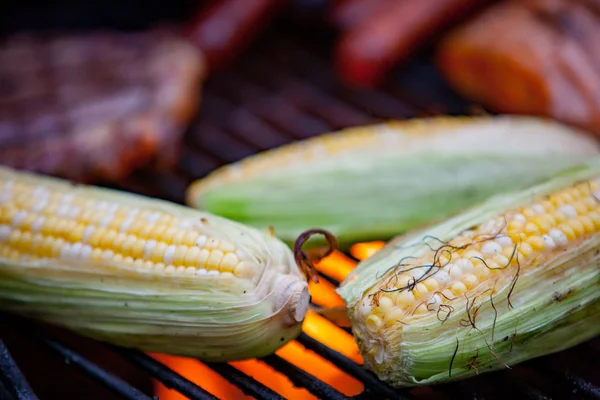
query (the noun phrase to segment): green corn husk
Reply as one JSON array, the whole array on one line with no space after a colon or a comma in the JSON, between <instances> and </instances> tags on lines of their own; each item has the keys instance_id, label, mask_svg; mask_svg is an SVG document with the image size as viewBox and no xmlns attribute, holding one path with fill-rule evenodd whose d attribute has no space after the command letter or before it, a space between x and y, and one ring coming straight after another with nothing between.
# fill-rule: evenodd
<instances>
[{"instance_id":1,"label":"green corn husk","mask_svg":"<svg viewBox=\"0 0 600 400\"><path fill-rule=\"evenodd\" d=\"M290 248L271 234L213 215L176 204L132 194L88 186L75 186L58 179L0 168L0 309L64 327L89 337L146 351L196 357L208 361L230 361L266 356L298 336L310 301L306 279L297 266ZM151 262L142 265L131 264L136 260L151 261L151 255L141 254L128 261L125 254L135 254L132 246L127 253L124 243L117 248L113 242L99 242L90 249L114 250L115 258L94 259L94 253L75 246L106 239L106 233L94 240L94 232L78 242L72 238L80 236L75 225L65 232L64 221L75 221L85 226L93 225L96 232L101 232L99 226L114 223L111 228L142 239L145 247L149 239L164 240L157 236L171 222L177 231L200 235L190 247L222 249L235 254L245 263L245 275L221 271L216 275L215 265L206 260L205 269L174 271L167 266ZM41 257L44 247L41 240L49 237L65 238L57 255ZM36 219L43 215L46 225L36 224ZM126 208L109 211L113 205ZM49 222L52 215L62 220ZM55 203L53 212L47 210ZM141 236L146 228L146 239Z\"/></svg>"},{"instance_id":2,"label":"green corn husk","mask_svg":"<svg viewBox=\"0 0 600 400\"><path fill-rule=\"evenodd\" d=\"M289 244L304 230L317 226L335 234L343 250L356 241L383 240L425 224L445 218L496 193L527 187L543 180L562 169L599 154L600 147L594 140L573 129L542 119L512 116L494 117L442 117L394 122L371 126L351 128L299 142L253 156L222 168L192 184L188 189L187 204L258 228L273 227L277 236Z\"/></svg>"},{"instance_id":3,"label":"green corn husk","mask_svg":"<svg viewBox=\"0 0 600 400\"><path fill-rule=\"evenodd\" d=\"M600 211L600 160L593 160L579 167L563 171L545 182L525 190L495 195L482 203L443 222L396 238L371 257L360 263L337 290L347 303L353 332L365 359L365 365L383 380L396 387L404 387L445 383L504 368L537 357L560 351L579 344L600 334L600 223L596 222L595 229L559 245L558 241L526 257L521 252L523 243L515 241L515 256L509 265L492 264L495 256L482 254L485 265L474 256L470 259L476 266L472 275L489 267L490 278L479 280L475 286L460 294L443 289L467 280L465 272L460 278L452 278L452 271L447 284L427 293L404 309L386 308L391 302L382 299L396 293L417 293L419 284L425 285L425 278L435 279L439 271L450 271L461 263L457 248L445 247L448 252L438 250L447 244L460 243L456 237L460 234L468 238L467 232L480 226L489 235L477 236L467 241L465 251L489 241L497 242L507 233L514 215L523 207L544 201L554 192L581 183L581 190L587 190L589 179L598 185L590 198L598 202L587 215L597 218ZM431 267L431 275L420 276ZM577 202L564 201L569 207Z\"/></svg>"}]
</instances>

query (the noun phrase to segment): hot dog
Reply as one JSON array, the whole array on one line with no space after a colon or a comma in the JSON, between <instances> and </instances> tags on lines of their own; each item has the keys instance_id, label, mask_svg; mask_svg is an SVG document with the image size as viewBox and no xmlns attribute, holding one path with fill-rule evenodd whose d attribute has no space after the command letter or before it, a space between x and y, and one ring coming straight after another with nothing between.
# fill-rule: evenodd
<instances>
[{"instance_id":1,"label":"hot dog","mask_svg":"<svg viewBox=\"0 0 600 400\"><path fill-rule=\"evenodd\" d=\"M283 0L214 0L201 8L186 32L188 38L203 51L211 72L217 71L232 61L262 30L279 9L287 1Z\"/></svg>"},{"instance_id":2,"label":"hot dog","mask_svg":"<svg viewBox=\"0 0 600 400\"><path fill-rule=\"evenodd\" d=\"M385 2L379 5L370 18L352 28L342 35L335 52L336 69L344 80L357 85L373 85L380 81L386 72L395 64L402 61L426 39L444 27L461 17L467 12L486 2L486 0L398 0L391 4Z\"/></svg>"},{"instance_id":3,"label":"hot dog","mask_svg":"<svg viewBox=\"0 0 600 400\"><path fill-rule=\"evenodd\" d=\"M344 31L358 25L358 24L371 17L372 14L386 2L387 7L398 0L336 0L327 13L327 20L336 28Z\"/></svg>"}]
</instances>

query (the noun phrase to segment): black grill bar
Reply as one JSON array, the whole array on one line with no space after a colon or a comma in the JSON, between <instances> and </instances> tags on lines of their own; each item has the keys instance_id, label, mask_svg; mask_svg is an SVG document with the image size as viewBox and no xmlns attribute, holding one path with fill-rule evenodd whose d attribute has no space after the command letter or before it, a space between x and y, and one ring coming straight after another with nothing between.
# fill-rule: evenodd
<instances>
[{"instance_id":1,"label":"black grill bar","mask_svg":"<svg viewBox=\"0 0 600 400\"><path fill-rule=\"evenodd\" d=\"M506 390L510 389L511 395L524 399L535 400L551 400L551 398L532 386L526 381L525 381L516 374L514 368L511 372L504 370L496 371L488 377L488 380L494 382L499 389ZM468 381L462 383L468 384Z\"/></svg>"},{"instance_id":2,"label":"black grill bar","mask_svg":"<svg viewBox=\"0 0 600 400\"><path fill-rule=\"evenodd\" d=\"M371 373L342 354L334 350L303 332L302 332L297 340L308 349L313 351L331 362L339 368L364 383L366 390L367 388L375 394L397 399L404 400L414 399L414 397L408 393L403 393L395 390L378 379Z\"/></svg>"},{"instance_id":3,"label":"black grill bar","mask_svg":"<svg viewBox=\"0 0 600 400\"><path fill-rule=\"evenodd\" d=\"M94 363L88 360L76 352L70 349L51 337L46 333L42 334L36 333L36 329L27 329L31 324L24 324L22 331L24 335L34 340L43 344L61 356L67 363L75 366L90 377L125 399L134 400L153 400L148 396L126 382L103 369Z\"/></svg>"},{"instance_id":4,"label":"black grill bar","mask_svg":"<svg viewBox=\"0 0 600 400\"><path fill-rule=\"evenodd\" d=\"M588 381L569 370L566 366L558 366L546 359L542 360L537 359L530 363L535 365L537 369L547 374L554 380L569 388L571 393L587 399L591 399L600 400L600 388L593 383Z\"/></svg>"},{"instance_id":5,"label":"black grill bar","mask_svg":"<svg viewBox=\"0 0 600 400\"><path fill-rule=\"evenodd\" d=\"M20 370L16 364L7 348L2 340L0 340L0 390L1 398L13 398L19 400L37 400L38 398L33 392L29 385L22 375Z\"/></svg>"},{"instance_id":6,"label":"black grill bar","mask_svg":"<svg viewBox=\"0 0 600 400\"><path fill-rule=\"evenodd\" d=\"M519 387L520 391L521 390L525 397L531 400L552 400L552 398L545 395L535 388L517 381L518 382L511 382L508 384L513 384Z\"/></svg>"},{"instance_id":7,"label":"black grill bar","mask_svg":"<svg viewBox=\"0 0 600 400\"><path fill-rule=\"evenodd\" d=\"M0 381L0 399L12 400L16 400L16 399L11 392L9 392L7 388L6 388L1 380Z\"/></svg>"},{"instance_id":8,"label":"black grill bar","mask_svg":"<svg viewBox=\"0 0 600 400\"><path fill-rule=\"evenodd\" d=\"M83 371L88 375L124 398L134 400L151 400L151 398L132 386L88 360L72 350L64 346L60 343L52 339L46 337L39 340L64 358L67 363L74 365Z\"/></svg>"},{"instance_id":9,"label":"black grill bar","mask_svg":"<svg viewBox=\"0 0 600 400\"><path fill-rule=\"evenodd\" d=\"M172 369L157 361L142 352L135 350L112 346L115 351L134 364L144 370L167 387L176 390L182 394L194 400L217 400L218 398L174 371Z\"/></svg>"},{"instance_id":10,"label":"black grill bar","mask_svg":"<svg viewBox=\"0 0 600 400\"><path fill-rule=\"evenodd\" d=\"M572 389L572 393L582 395L590 399L600 399L600 388L592 383L574 374L567 369L561 370L556 369L554 373L562 375L563 379L567 382Z\"/></svg>"},{"instance_id":11,"label":"black grill bar","mask_svg":"<svg viewBox=\"0 0 600 400\"><path fill-rule=\"evenodd\" d=\"M251 377L243 373L234 367L226 363L205 363L205 364L231 382L241 389L246 395L249 395L257 399L266 400L283 400L284 398L274 391Z\"/></svg>"},{"instance_id":12,"label":"black grill bar","mask_svg":"<svg viewBox=\"0 0 600 400\"><path fill-rule=\"evenodd\" d=\"M294 385L306 388L307 390L321 399L334 400L347 400L351 398L344 395L332 387L308 373L276 355L271 355L260 359L272 367L286 375L291 380Z\"/></svg>"}]
</instances>

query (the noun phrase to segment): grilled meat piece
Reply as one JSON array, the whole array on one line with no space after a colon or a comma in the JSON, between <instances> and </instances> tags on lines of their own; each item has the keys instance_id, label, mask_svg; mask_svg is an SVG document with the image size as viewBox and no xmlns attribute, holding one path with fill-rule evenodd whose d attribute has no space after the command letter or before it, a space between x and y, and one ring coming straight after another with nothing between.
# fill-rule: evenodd
<instances>
[{"instance_id":1,"label":"grilled meat piece","mask_svg":"<svg viewBox=\"0 0 600 400\"><path fill-rule=\"evenodd\" d=\"M600 49L597 39L600 35L600 11L598 2L593 0L518 0L501 3L487 10L483 14L452 32L440 44L437 63L444 75L457 91L495 111L549 116L600 135Z\"/></svg>"},{"instance_id":2,"label":"grilled meat piece","mask_svg":"<svg viewBox=\"0 0 600 400\"><path fill-rule=\"evenodd\" d=\"M168 31L154 30L143 32L127 33L103 31L74 34L60 33L34 33L16 34L0 41L0 164L85 182L100 180L111 182L120 180L139 167L152 163L159 168L171 165L176 156L181 137L199 105L201 85L205 76L204 55L183 39Z\"/></svg>"}]
</instances>

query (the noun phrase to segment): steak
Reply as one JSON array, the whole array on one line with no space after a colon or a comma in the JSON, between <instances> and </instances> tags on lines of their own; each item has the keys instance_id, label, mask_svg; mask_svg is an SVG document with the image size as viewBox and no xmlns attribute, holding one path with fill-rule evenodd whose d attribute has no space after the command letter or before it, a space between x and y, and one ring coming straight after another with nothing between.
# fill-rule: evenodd
<instances>
[{"instance_id":1,"label":"steak","mask_svg":"<svg viewBox=\"0 0 600 400\"><path fill-rule=\"evenodd\" d=\"M124 178L138 168L153 163L158 169L173 165L183 134L196 113L201 97L201 86L207 73L202 53L183 39L168 31L159 29L142 32L123 32L101 31L78 33L51 32L42 33L31 32L11 35L0 41L0 164L83 182L101 181L114 182Z\"/></svg>"}]
</instances>

